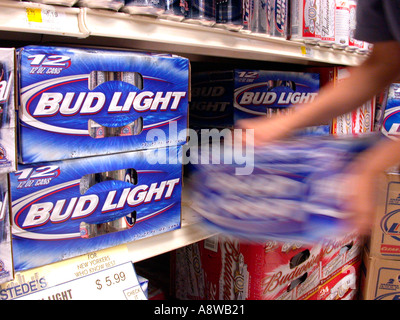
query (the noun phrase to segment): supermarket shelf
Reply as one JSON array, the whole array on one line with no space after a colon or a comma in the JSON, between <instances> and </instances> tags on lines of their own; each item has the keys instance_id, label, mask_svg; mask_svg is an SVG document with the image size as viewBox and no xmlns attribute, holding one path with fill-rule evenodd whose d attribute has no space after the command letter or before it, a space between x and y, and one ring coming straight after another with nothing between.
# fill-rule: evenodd
<instances>
[{"instance_id":1,"label":"supermarket shelf","mask_svg":"<svg viewBox=\"0 0 400 320\"><path fill-rule=\"evenodd\" d=\"M316 63L342 65L358 65L365 59L365 55L330 48L326 48L278 38L269 37L265 35L233 31L190 23L174 21L147 16L133 15L122 12L84 8L72 8L6 0L0 0L0 31L17 32L21 34L41 34L56 38L57 42L70 43L79 38L81 44L93 44L96 39L108 46L124 47L143 50L171 52L184 55L229 58L303 64L311 64Z\"/></svg>"},{"instance_id":2,"label":"supermarket shelf","mask_svg":"<svg viewBox=\"0 0 400 320\"><path fill-rule=\"evenodd\" d=\"M90 33L84 28L83 13L79 8L71 8L38 4L37 3L10 1L4 1L0 0L0 30L4 31L26 33L33 33L66 36L81 38L86 38Z\"/></svg>"},{"instance_id":3,"label":"supermarket shelf","mask_svg":"<svg viewBox=\"0 0 400 320\"><path fill-rule=\"evenodd\" d=\"M365 59L364 55L356 54L330 48L323 48L302 43L278 38L274 38L259 34L252 34L233 31L183 22L179 22L143 16L134 16L120 12L116 13L103 10L96 10L83 8L85 25L91 36L137 40L146 44L142 47L160 50L167 50L179 53L233 58L307 64L311 62L316 62L347 65L356 65Z\"/></svg>"},{"instance_id":4,"label":"supermarket shelf","mask_svg":"<svg viewBox=\"0 0 400 320\"><path fill-rule=\"evenodd\" d=\"M129 243L125 245L128 251L127 258L133 262L133 263L147 259L179 248L202 240L217 234L211 231L204 226L199 219L198 215L190 208L190 204L186 201L185 202L185 196L182 203L182 227L179 229Z\"/></svg>"}]
</instances>

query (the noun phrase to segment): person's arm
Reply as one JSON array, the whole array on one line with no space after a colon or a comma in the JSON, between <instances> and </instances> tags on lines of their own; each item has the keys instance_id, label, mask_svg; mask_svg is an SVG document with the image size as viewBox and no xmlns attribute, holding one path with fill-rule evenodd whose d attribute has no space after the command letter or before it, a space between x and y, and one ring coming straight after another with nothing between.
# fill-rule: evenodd
<instances>
[{"instance_id":1,"label":"person's arm","mask_svg":"<svg viewBox=\"0 0 400 320\"><path fill-rule=\"evenodd\" d=\"M376 208L375 202L377 195L376 191L379 184L379 179L384 172L389 168L394 166L400 162L400 139L394 140L387 139L379 143L373 147L362 153L359 156L349 167L347 171L348 175L344 187L347 193L346 197L347 209L354 216L353 219L354 224L361 233L368 233L373 223L373 218Z\"/></svg>"},{"instance_id":2,"label":"person's arm","mask_svg":"<svg viewBox=\"0 0 400 320\"><path fill-rule=\"evenodd\" d=\"M378 93L388 85L398 79L400 72L400 43L396 41L388 41L376 43L370 56L359 66L351 69L350 76L334 87L333 85L328 85L321 89L316 99L311 103L296 107L295 111L291 114L283 116L279 116L269 119L262 116L254 119L242 120L237 123L238 127L245 129L254 129L255 143L269 142L276 139L280 139L292 134L296 130L311 126L324 124L339 115L344 114L360 106L374 95Z\"/></svg>"}]
</instances>

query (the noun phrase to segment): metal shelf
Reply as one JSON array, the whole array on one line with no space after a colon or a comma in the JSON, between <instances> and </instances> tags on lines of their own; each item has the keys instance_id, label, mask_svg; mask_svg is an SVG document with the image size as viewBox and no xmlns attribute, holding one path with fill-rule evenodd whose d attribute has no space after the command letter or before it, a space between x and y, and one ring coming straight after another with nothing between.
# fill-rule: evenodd
<instances>
[{"instance_id":1,"label":"metal shelf","mask_svg":"<svg viewBox=\"0 0 400 320\"><path fill-rule=\"evenodd\" d=\"M82 8L72 8L6 0L0 0L0 30L7 32L16 32L22 35L31 34L40 34L53 37L58 42L70 43L78 39L80 44L92 44L94 39L99 39L108 46L120 46L122 42L125 47L143 50L152 50L209 57L216 57L304 64L320 63L324 64L347 65L351 66L359 64L365 59L365 55L330 48L326 48L283 39L275 38L260 34L233 31L190 23L169 20L147 16L131 15L127 13L96 9Z\"/></svg>"}]
</instances>

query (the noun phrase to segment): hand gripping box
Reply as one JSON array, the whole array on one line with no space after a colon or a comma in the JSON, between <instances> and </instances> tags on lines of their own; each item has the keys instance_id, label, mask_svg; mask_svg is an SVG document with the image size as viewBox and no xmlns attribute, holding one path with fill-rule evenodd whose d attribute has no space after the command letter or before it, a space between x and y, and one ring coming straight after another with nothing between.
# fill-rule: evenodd
<instances>
[{"instance_id":1,"label":"hand gripping box","mask_svg":"<svg viewBox=\"0 0 400 320\"><path fill-rule=\"evenodd\" d=\"M369 254L374 257L393 260L400 260L400 173L386 173L382 182L379 186L378 204L375 214L374 222L369 239L366 244L366 248L369 250Z\"/></svg>"},{"instance_id":2,"label":"hand gripping box","mask_svg":"<svg viewBox=\"0 0 400 320\"><path fill-rule=\"evenodd\" d=\"M19 161L24 164L130 151L150 148L180 145L186 142L187 119L189 87L189 63L188 59L170 55L108 50L56 47L27 46L18 51L19 92Z\"/></svg>"},{"instance_id":3,"label":"hand gripping box","mask_svg":"<svg viewBox=\"0 0 400 320\"><path fill-rule=\"evenodd\" d=\"M14 67L15 59L15 49L11 48L0 48L0 174L11 172L16 170L16 131L15 108L15 65Z\"/></svg>"},{"instance_id":4,"label":"hand gripping box","mask_svg":"<svg viewBox=\"0 0 400 320\"><path fill-rule=\"evenodd\" d=\"M182 152L180 145L175 147L152 149L140 151L28 165L19 165L18 171L11 174L13 251L15 270L18 271L43 265L128 242L148 237L179 228L181 221L181 191L182 165L180 159Z\"/></svg>"}]
</instances>

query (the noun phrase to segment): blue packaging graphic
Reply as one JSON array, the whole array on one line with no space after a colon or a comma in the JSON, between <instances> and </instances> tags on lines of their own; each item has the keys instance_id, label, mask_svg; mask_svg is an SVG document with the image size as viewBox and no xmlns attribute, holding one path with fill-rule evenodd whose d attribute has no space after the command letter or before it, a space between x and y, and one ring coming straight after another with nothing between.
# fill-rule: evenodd
<instances>
[{"instance_id":1,"label":"blue packaging graphic","mask_svg":"<svg viewBox=\"0 0 400 320\"><path fill-rule=\"evenodd\" d=\"M0 173L8 173L16 170L16 137L15 108L15 97L14 93L15 83L15 50L7 48L0 48Z\"/></svg>"},{"instance_id":2,"label":"blue packaging graphic","mask_svg":"<svg viewBox=\"0 0 400 320\"><path fill-rule=\"evenodd\" d=\"M19 162L26 163L43 162L159 147L179 145L186 143L189 65L188 59L170 55L143 53L124 51L58 47L27 46L21 49L18 54L19 90ZM165 139L149 140L148 136L155 137L153 129L163 134Z\"/></svg>"},{"instance_id":3,"label":"blue packaging graphic","mask_svg":"<svg viewBox=\"0 0 400 320\"><path fill-rule=\"evenodd\" d=\"M250 174L242 175L236 174L236 169L242 165L234 155L230 161L222 160L221 153L211 150L211 154L219 160L213 164L199 164L193 174L191 183L193 199L192 207L201 215L209 226L222 233L233 235L246 240L263 242L267 239L275 239L281 241L293 240L305 242L315 242L327 236L343 234L350 230L349 220L353 217L346 209L346 199L343 193L347 166L358 154L372 146L383 137L380 133L356 138L351 137L339 138L333 136L315 137L298 137L279 143L254 148L254 169ZM239 148L233 152L241 154L243 150ZM209 210L209 203L213 203L213 209Z\"/></svg>"},{"instance_id":4,"label":"blue packaging graphic","mask_svg":"<svg viewBox=\"0 0 400 320\"><path fill-rule=\"evenodd\" d=\"M14 274L13 270L12 247L11 240L10 211L10 207L8 183L8 174L1 174L0 177L0 284L8 281L12 279Z\"/></svg>"},{"instance_id":5,"label":"blue packaging graphic","mask_svg":"<svg viewBox=\"0 0 400 320\"><path fill-rule=\"evenodd\" d=\"M10 174L12 202L13 251L15 270L23 270L39 266L151 236L179 228L181 220L181 194L182 164L179 160L182 156L181 146L161 148L52 162L38 163L31 165L20 165L17 172ZM160 156L163 152L168 154L171 160L162 162Z\"/></svg>"},{"instance_id":6,"label":"blue packaging graphic","mask_svg":"<svg viewBox=\"0 0 400 320\"><path fill-rule=\"evenodd\" d=\"M213 72L198 72L192 74L191 93L189 124L192 128L201 127L216 128L233 127L233 71L215 71Z\"/></svg>"},{"instance_id":7,"label":"blue packaging graphic","mask_svg":"<svg viewBox=\"0 0 400 320\"><path fill-rule=\"evenodd\" d=\"M398 138L400 131L400 117L399 113L400 109L400 83L392 83L389 87L387 94L386 102L386 106L384 106L384 113L381 126L381 132L387 136L391 138Z\"/></svg>"},{"instance_id":8,"label":"blue packaging graphic","mask_svg":"<svg viewBox=\"0 0 400 320\"><path fill-rule=\"evenodd\" d=\"M234 120L235 122L241 119L259 116L266 116L270 117L276 114L283 114L290 113L292 109L290 107L307 103L312 102L318 94L320 86L320 77L318 73L289 72L281 71L251 70L236 69L235 71L234 86ZM329 134L330 130L329 124L305 129L305 133L323 135Z\"/></svg>"}]
</instances>

